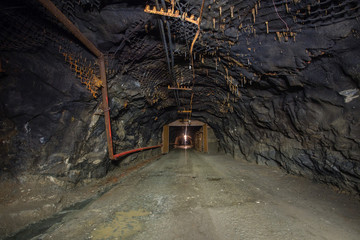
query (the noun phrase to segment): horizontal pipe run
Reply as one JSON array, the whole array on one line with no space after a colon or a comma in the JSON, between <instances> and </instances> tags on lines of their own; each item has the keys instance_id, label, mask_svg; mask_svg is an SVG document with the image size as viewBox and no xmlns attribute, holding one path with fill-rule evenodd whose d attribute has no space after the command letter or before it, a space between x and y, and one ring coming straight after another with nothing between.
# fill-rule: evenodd
<instances>
[{"instance_id":1,"label":"horizontal pipe run","mask_svg":"<svg viewBox=\"0 0 360 240\"><path fill-rule=\"evenodd\" d=\"M145 150L157 148L161 147L163 145L157 145L155 146L145 147L131 150L127 151L114 155L112 160L116 160L118 158L132 153L139 152Z\"/></svg>"}]
</instances>

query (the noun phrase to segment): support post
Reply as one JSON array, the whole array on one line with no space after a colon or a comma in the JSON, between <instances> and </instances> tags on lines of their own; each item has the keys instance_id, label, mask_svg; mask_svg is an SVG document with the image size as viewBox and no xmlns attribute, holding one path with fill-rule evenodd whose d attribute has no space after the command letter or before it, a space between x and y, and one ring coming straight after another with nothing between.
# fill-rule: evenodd
<instances>
[{"instance_id":1,"label":"support post","mask_svg":"<svg viewBox=\"0 0 360 240\"><path fill-rule=\"evenodd\" d=\"M208 133L207 124L204 124L203 129L203 151L207 153L208 151Z\"/></svg>"},{"instance_id":2,"label":"support post","mask_svg":"<svg viewBox=\"0 0 360 240\"><path fill-rule=\"evenodd\" d=\"M169 125L165 125L163 126L162 139L163 144L162 149L162 153L165 154L169 152Z\"/></svg>"},{"instance_id":3,"label":"support post","mask_svg":"<svg viewBox=\"0 0 360 240\"><path fill-rule=\"evenodd\" d=\"M114 159L113 146L110 117L110 110L108 102L108 92L106 75L105 62L103 54L98 60L99 62L100 71L100 75L102 83L102 104L105 120L105 127L107 139L108 147L109 158L113 160Z\"/></svg>"}]
</instances>

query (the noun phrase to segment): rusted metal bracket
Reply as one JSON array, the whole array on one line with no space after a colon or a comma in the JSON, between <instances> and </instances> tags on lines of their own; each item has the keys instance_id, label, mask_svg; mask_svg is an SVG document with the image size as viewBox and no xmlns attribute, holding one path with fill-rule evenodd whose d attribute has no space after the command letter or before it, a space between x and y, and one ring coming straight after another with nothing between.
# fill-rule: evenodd
<instances>
[{"instance_id":1,"label":"rusted metal bracket","mask_svg":"<svg viewBox=\"0 0 360 240\"><path fill-rule=\"evenodd\" d=\"M170 87L170 85L168 85L168 89L171 90L179 90L192 91L192 88L184 87Z\"/></svg>"},{"instance_id":2,"label":"rusted metal bracket","mask_svg":"<svg viewBox=\"0 0 360 240\"><path fill-rule=\"evenodd\" d=\"M158 148L162 147L162 145L154 145L156 146L145 147L131 150L127 151L114 155L114 159L116 159L120 157L122 157L129 154L142 151L151 149Z\"/></svg>"},{"instance_id":3,"label":"rusted metal bracket","mask_svg":"<svg viewBox=\"0 0 360 240\"><path fill-rule=\"evenodd\" d=\"M148 5L145 6L144 12L152 14L154 14L171 17L178 18L183 19L181 20L187 21L194 24L199 25L200 21L200 18L197 18L193 15L192 14L189 18L186 12L181 15L180 15L179 11L174 9L174 5L172 5L172 9L168 9L166 12L162 7L160 10L157 10L155 6L151 9L152 8Z\"/></svg>"}]
</instances>

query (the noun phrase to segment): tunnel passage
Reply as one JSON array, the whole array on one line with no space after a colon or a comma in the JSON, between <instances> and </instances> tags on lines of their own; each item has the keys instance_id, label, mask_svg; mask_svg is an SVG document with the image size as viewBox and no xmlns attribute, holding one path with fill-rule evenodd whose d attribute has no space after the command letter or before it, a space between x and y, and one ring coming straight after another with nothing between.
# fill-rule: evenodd
<instances>
[{"instance_id":1,"label":"tunnel passage","mask_svg":"<svg viewBox=\"0 0 360 240\"><path fill-rule=\"evenodd\" d=\"M173 145L174 148L185 148L183 149L192 148L193 146L193 136L192 132L194 129L192 128L194 127L175 129L179 127L174 127L170 129L170 133L175 132L177 132L175 136L176 136L174 142L170 145ZM174 136L173 133L172 136ZM170 139L172 139L171 136Z\"/></svg>"},{"instance_id":2,"label":"tunnel passage","mask_svg":"<svg viewBox=\"0 0 360 240\"><path fill-rule=\"evenodd\" d=\"M202 1L188 0L166 1L121 1L83 0L77 1L53 0L52 2L79 31L100 52L98 56L40 3L45 1L5 0L0 2L0 53L0 136L1 178L10 179L29 171L75 183L105 176L117 165L112 161L108 141L111 140L114 154L162 144L163 152L168 152L170 146L163 143L163 127L179 119L203 122L211 128L212 142L203 143L205 131L191 136L194 148L205 152L218 149L234 157L263 165L277 166L288 173L304 176L358 194L360 187L360 137L359 108L360 68L359 23L360 9L358 0L328 0L274 1L270 0ZM126 165L160 154L160 148L122 157L119 162ZM170 128L168 144L175 143ZM108 94L103 93L107 86Z\"/></svg>"},{"instance_id":3,"label":"tunnel passage","mask_svg":"<svg viewBox=\"0 0 360 240\"><path fill-rule=\"evenodd\" d=\"M0 228L0 236L9 234L27 223L24 216L37 220L54 213L99 191L88 186L100 182L108 185L162 156L183 156L181 151L172 150L175 144L185 146L184 126L170 126L175 122L188 123L193 147L188 153L204 165L199 170L204 187L220 181L225 175L208 178L206 157L216 165L210 175L216 175L216 169L227 168L239 181L231 183L234 189L244 180L240 175L245 173L241 167L229 168L230 160L221 161L225 155L211 153L224 153L236 160L250 162L275 168L279 177L292 174L326 184L341 192L350 192L358 197L360 192L360 24L360 2L356 0L218 0L214 1L194 0L50 0L1 0L0 8L0 186L4 194L0 195L0 204L14 204L13 210L26 205L33 208L12 214L7 207L1 208L9 220L8 228ZM174 180L194 181L190 161L181 167L182 175L178 177L175 170L170 172ZM239 205L245 205L258 194L250 194ZM148 176L163 177L157 169ZM269 180L269 189L265 193L277 191ZM257 192L250 183L246 190ZM238 197L225 190L230 199ZM291 181L283 185L291 191ZM149 202L156 203L162 200L149 198ZM267 174L255 176L267 180ZM40 206L34 211L34 200ZM226 204L232 207L237 199ZM144 179L140 176L134 182Z\"/></svg>"},{"instance_id":4,"label":"tunnel passage","mask_svg":"<svg viewBox=\"0 0 360 240\"><path fill-rule=\"evenodd\" d=\"M216 153L219 151L218 146L218 140L215 135L212 129L205 123L197 120L188 122L181 119L173 122L167 125L169 128L169 145L170 149L176 148L180 148L184 149L193 148L200 152L205 152ZM164 141L165 138L163 138L163 144L168 145ZM163 131L168 131L164 129ZM211 151L208 150L211 149Z\"/></svg>"}]
</instances>

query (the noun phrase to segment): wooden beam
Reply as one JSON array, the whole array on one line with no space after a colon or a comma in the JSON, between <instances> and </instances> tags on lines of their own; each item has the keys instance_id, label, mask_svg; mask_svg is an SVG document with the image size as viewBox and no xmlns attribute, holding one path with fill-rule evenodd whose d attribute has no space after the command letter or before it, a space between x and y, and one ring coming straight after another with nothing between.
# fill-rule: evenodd
<instances>
[{"instance_id":1,"label":"wooden beam","mask_svg":"<svg viewBox=\"0 0 360 240\"><path fill-rule=\"evenodd\" d=\"M203 151L207 153L208 151L208 134L207 125L206 123L203 127Z\"/></svg>"},{"instance_id":2,"label":"wooden beam","mask_svg":"<svg viewBox=\"0 0 360 240\"><path fill-rule=\"evenodd\" d=\"M169 152L169 125L165 125L163 126L162 139L162 153L165 154Z\"/></svg>"}]
</instances>

